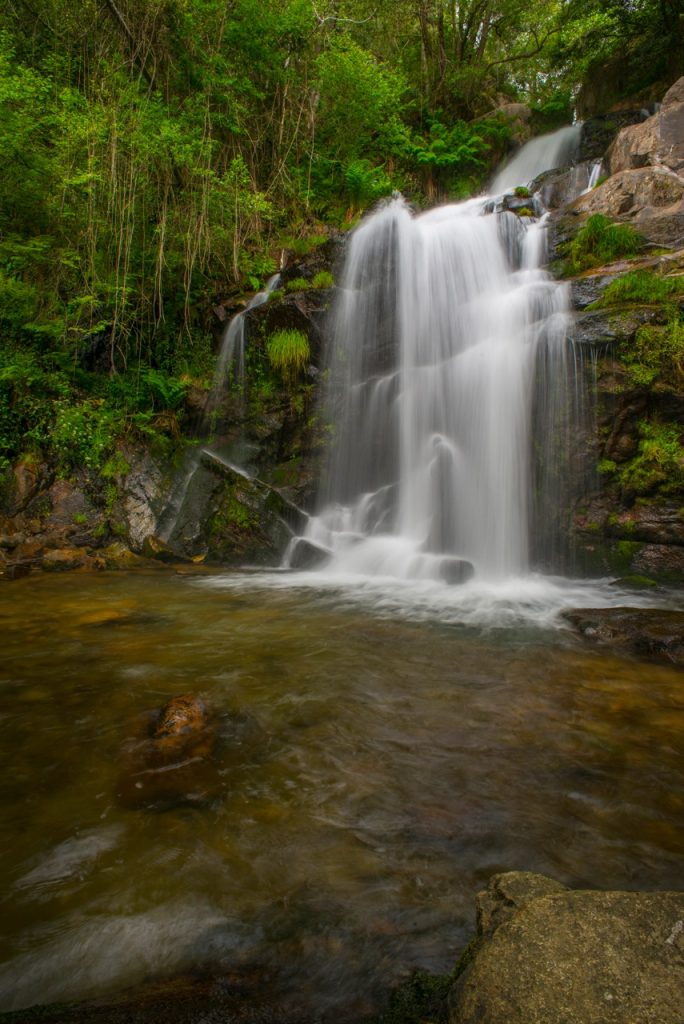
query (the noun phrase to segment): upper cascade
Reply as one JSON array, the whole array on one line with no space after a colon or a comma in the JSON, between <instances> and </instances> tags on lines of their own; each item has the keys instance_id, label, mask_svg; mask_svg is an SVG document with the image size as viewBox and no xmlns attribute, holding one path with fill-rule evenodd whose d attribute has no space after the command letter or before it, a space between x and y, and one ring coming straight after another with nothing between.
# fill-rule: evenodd
<instances>
[{"instance_id":1,"label":"upper cascade","mask_svg":"<svg viewBox=\"0 0 684 1024\"><path fill-rule=\"evenodd\" d=\"M542 173L571 163L576 157L579 148L582 126L580 122L571 126L563 127L555 132L534 138L524 145L494 177L489 190L494 195L499 195L518 186L526 186Z\"/></svg>"}]
</instances>

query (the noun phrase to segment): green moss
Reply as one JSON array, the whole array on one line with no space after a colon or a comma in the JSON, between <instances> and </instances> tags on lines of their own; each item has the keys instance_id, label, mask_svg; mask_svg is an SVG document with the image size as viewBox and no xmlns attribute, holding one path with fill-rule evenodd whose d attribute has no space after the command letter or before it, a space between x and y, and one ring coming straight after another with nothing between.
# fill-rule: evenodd
<instances>
[{"instance_id":1,"label":"green moss","mask_svg":"<svg viewBox=\"0 0 684 1024\"><path fill-rule=\"evenodd\" d=\"M529 198L531 195L530 190L525 186L519 186L514 189L514 195L519 198Z\"/></svg>"},{"instance_id":2,"label":"green moss","mask_svg":"<svg viewBox=\"0 0 684 1024\"><path fill-rule=\"evenodd\" d=\"M284 297L285 293L284 289L274 289L269 293L268 300L271 303L275 303L281 301Z\"/></svg>"},{"instance_id":3,"label":"green moss","mask_svg":"<svg viewBox=\"0 0 684 1024\"><path fill-rule=\"evenodd\" d=\"M640 251L644 244L642 236L629 225L614 223L602 214L595 214L590 217L569 245L569 270L574 273L620 259L634 256Z\"/></svg>"},{"instance_id":4,"label":"green moss","mask_svg":"<svg viewBox=\"0 0 684 1024\"><path fill-rule=\"evenodd\" d=\"M74 525L86 525L88 522L88 518L85 514L81 513L75 513L72 518Z\"/></svg>"},{"instance_id":5,"label":"green moss","mask_svg":"<svg viewBox=\"0 0 684 1024\"><path fill-rule=\"evenodd\" d=\"M649 494L657 488L661 494L676 493L684 484L684 448L681 443L681 429L679 424L650 421L642 421L639 425L640 441L637 455L621 469L618 478L623 491L630 494L639 495Z\"/></svg>"},{"instance_id":6,"label":"green moss","mask_svg":"<svg viewBox=\"0 0 684 1024\"><path fill-rule=\"evenodd\" d=\"M602 475L609 475L615 473L617 466L613 460L607 459L602 459L598 464L598 472Z\"/></svg>"},{"instance_id":7,"label":"green moss","mask_svg":"<svg viewBox=\"0 0 684 1024\"><path fill-rule=\"evenodd\" d=\"M678 315L673 315L667 325L645 325L639 329L632 344L623 342L618 348L617 353L619 359L627 369L630 381L636 387L650 387L656 383L668 390L681 390L684 386L684 324Z\"/></svg>"},{"instance_id":8,"label":"green moss","mask_svg":"<svg viewBox=\"0 0 684 1024\"><path fill-rule=\"evenodd\" d=\"M527 218L535 216L534 211L528 207L523 207L515 211L519 217L527 217Z\"/></svg>"}]
</instances>

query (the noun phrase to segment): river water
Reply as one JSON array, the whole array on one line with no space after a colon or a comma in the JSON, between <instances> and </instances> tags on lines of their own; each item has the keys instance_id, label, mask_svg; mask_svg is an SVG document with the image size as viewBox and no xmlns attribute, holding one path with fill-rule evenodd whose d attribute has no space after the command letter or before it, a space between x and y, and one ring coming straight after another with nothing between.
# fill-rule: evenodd
<instances>
[{"instance_id":1,"label":"river water","mask_svg":"<svg viewBox=\"0 0 684 1024\"><path fill-rule=\"evenodd\" d=\"M275 988L312 1004L325 1020L354 1005L359 1014L382 1004L384 991L414 967L447 971L474 930L473 896L493 872L517 868L544 872L572 886L637 889L677 888L684 876L683 698L680 671L585 647L561 626L557 613L565 605L628 603L613 587L528 578L493 587L281 574L176 573L33 576L0 588L2 815L0 838L3 872L0 1009L111 994L150 978L203 968L217 973L260 965ZM189 691L200 695L218 716L219 732L205 802L121 803L127 744L145 712Z\"/></svg>"}]
</instances>

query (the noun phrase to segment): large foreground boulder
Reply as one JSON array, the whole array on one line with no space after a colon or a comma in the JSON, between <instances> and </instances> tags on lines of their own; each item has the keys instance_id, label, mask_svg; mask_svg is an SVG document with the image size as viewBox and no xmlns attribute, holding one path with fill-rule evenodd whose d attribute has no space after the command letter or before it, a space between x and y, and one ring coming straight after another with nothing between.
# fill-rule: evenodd
<instances>
[{"instance_id":1,"label":"large foreground boulder","mask_svg":"<svg viewBox=\"0 0 684 1024\"><path fill-rule=\"evenodd\" d=\"M570 891L542 876L516 872L492 878L487 892L480 895L479 939L473 962L457 980L449 996L449 1024L638 1024L681 1024L684 990L684 892L612 892Z\"/></svg>"}]
</instances>

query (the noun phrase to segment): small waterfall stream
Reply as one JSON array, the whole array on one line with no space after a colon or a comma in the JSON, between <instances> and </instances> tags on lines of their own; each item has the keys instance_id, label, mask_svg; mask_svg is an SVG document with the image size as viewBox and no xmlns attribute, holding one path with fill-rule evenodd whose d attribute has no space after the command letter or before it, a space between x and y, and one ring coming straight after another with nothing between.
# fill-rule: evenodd
<instances>
[{"instance_id":1,"label":"small waterfall stream","mask_svg":"<svg viewBox=\"0 0 684 1024\"><path fill-rule=\"evenodd\" d=\"M544 520L551 518L544 472L533 460L533 449L553 458L568 371L573 367L566 342L569 313L568 289L544 271L546 218L518 217L492 195L414 215L402 198L396 198L364 221L351 237L331 332L326 413L334 438L315 513L303 538L329 555L328 570L367 575L461 582L473 574L484 581L525 575L531 568L530 535L535 518L542 533ZM579 138L575 126L529 143L494 180L494 192L502 192L568 160Z\"/></svg>"}]
</instances>

